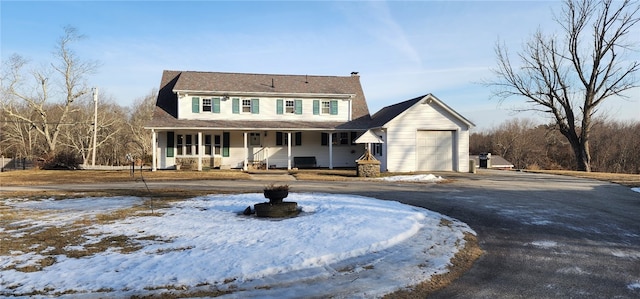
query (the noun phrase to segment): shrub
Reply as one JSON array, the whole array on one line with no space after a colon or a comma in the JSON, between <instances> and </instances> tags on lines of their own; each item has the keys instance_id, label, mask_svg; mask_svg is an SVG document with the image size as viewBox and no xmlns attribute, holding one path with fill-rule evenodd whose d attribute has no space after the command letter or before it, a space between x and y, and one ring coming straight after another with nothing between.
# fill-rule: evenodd
<instances>
[{"instance_id":1,"label":"shrub","mask_svg":"<svg viewBox=\"0 0 640 299\"><path fill-rule=\"evenodd\" d=\"M61 151L55 155L52 159L46 161L43 167L45 169L60 169L71 170L78 169L83 159L76 154L70 151Z\"/></svg>"}]
</instances>

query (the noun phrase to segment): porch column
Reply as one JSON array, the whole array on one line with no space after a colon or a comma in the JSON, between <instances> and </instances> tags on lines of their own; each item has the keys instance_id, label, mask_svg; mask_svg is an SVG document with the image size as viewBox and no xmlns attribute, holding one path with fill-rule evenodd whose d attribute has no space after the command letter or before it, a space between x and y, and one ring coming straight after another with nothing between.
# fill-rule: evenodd
<instances>
[{"instance_id":1,"label":"porch column","mask_svg":"<svg viewBox=\"0 0 640 299\"><path fill-rule=\"evenodd\" d=\"M333 169L333 150L332 143L333 145L332 136L332 132L328 133L328 137L329 153L329 169Z\"/></svg>"},{"instance_id":2,"label":"porch column","mask_svg":"<svg viewBox=\"0 0 640 299\"><path fill-rule=\"evenodd\" d=\"M243 133L244 139L244 161L243 170L246 171L248 170L248 133L246 132Z\"/></svg>"},{"instance_id":3,"label":"porch column","mask_svg":"<svg viewBox=\"0 0 640 299\"><path fill-rule=\"evenodd\" d=\"M202 133L203 132L199 131L197 136L198 140L198 144L197 148L198 154L198 164L197 169L198 171L202 171L203 148L203 143L202 145L203 140L202 137Z\"/></svg>"},{"instance_id":4,"label":"porch column","mask_svg":"<svg viewBox=\"0 0 640 299\"><path fill-rule=\"evenodd\" d=\"M291 132L288 132L288 139L287 137L288 145L287 143L288 149L288 161L287 168L289 170L291 170L291 143L292 137Z\"/></svg>"},{"instance_id":5,"label":"porch column","mask_svg":"<svg viewBox=\"0 0 640 299\"><path fill-rule=\"evenodd\" d=\"M152 144L152 171L156 171L157 169L157 160L156 162L157 156L157 133L154 128L151 130L152 136L151 142Z\"/></svg>"}]
</instances>

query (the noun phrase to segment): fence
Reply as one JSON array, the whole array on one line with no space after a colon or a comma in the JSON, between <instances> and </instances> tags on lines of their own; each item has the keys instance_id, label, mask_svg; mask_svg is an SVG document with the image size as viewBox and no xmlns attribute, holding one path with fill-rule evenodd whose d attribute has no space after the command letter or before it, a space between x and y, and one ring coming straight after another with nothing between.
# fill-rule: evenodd
<instances>
[{"instance_id":1,"label":"fence","mask_svg":"<svg viewBox=\"0 0 640 299\"><path fill-rule=\"evenodd\" d=\"M37 166L32 159L22 158L5 158L3 155L0 159L0 171L5 172L3 171L22 170L29 170L33 169Z\"/></svg>"}]
</instances>

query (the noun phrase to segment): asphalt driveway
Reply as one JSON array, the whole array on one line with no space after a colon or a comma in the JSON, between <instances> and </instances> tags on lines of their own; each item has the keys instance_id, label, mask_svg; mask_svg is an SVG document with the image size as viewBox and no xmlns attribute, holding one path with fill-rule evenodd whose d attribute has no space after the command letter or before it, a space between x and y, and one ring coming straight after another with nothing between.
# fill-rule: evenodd
<instances>
[{"instance_id":1,"label":"asphalt driveway","mask_svg":"<svg viewBox=\"0 0 640 299\"><path fill-rule=\"evenodd\" d=\"M375 191L361 193L385 199L396 199L408 204L424 207L461 220L469 225L478 233L480 245L486 253L479 259L471 270L451 285L429 298L640 298L640 194L622 186L598 181L559 176L511 172L490 171L473 176L463 175L451 184L441 184L422 187L410 185L406 191L396 192Z\"/></svg>"},{"instance_id":2,"label":"asphalt driveway","mask_svg":"<svg viewBox=\"0 0 640 299\"><path fill-rule=\"evenodd\" d=\"M561 176L500 171L484 171L477 174L440 173L446 178L452 178L452 183L435 184L365 181L329 182L307 181L287 181L295 192L324 192L347 193L397 201L429 209L458 219L466 223L478 233L480 244L485 253L466 274L444 289L434 294L429 298L640 298L640 194L627 187L599 181ZM181 187L201 189L206 188L225 191L250 190L261 191L264 181L211 181L180 182ZM131 183L30 187L31 190L74 189L144 188L140 181ZM149 182L149 188L175 187L176 182ZM4 191L20 189L3 187ZM279 177L268 177L278 182Z\"/></svg>"}]
</instances>

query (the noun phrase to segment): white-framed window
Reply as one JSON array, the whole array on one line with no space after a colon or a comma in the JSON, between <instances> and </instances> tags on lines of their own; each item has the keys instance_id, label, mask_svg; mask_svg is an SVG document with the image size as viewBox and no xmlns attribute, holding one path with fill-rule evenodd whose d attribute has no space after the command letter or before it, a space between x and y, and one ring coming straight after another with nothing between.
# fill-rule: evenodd
<instances>
[{"instance_id":1,"label":"white-framed window","mask_svg":"<svg viewBox=\"0 0 640 299\"><path fill-rule=\"evenodd\" d=\"M322 101L321 104L321 113L324 114L330 114L331 110L330 108L331 106L331 102L329 101Z\"/></svg>"},{"instance_id":2,"label":"white-framed window","mask_svg":"<svg viewBox=\"0 0 640 299\"><path fill-rule=\"evenodd\" d=\"M251 103L252 102L251 99L243 99L242 102L242 112L245 113L250 113L252 112Z\"/></svg>"},{"instance_id":3,"label":"white-framed window","mask_svg":"<svg viewBox=\"0 0 640 299\"><path fill-rule=\"evenodd\" d=\"M221 153L222 142L221 141L221 135L214 135L214 154L216 155L220 155Z\"/></svg>"},{"instance_id":4,"label":"white-framed window","mask_svg":"<svg viewBox=\"0 0 640 299\"><path fill-rule=\"evenodd\" d=\"M202 111L205 112L211 112L212 110L212 100L210 99L202 99Z\"/></svg>"},{"instance_id":5,"label":"white-framed window","mask_svg":"<svg viewBox=\"0 0 640 299\"><path fill-rule=\"evenodd\" d=\"M193 136L191 135L185 135L185 155L190 155L192 154Z\"/></svg>"},{"instance_id":6,"label":"white-framed window","mask_svg":"<svg viewBox=\"0 0 640 299\"><path fill-rule=\"evenodd\" d=\"M207 155L211 155L212 153L212 136L210 135L205 135L204 138L204 154Z\"/></svg>"},{"instance_id":7,"label":"white-framed window","mask_svg":"<svg viewBox=\"0 0 640 299\"><path fill-rule=\"evenodd\" d=\"M295 113L295 104L294 100L286 100L286 107L285 112L288 113Z\"/></svg>"},{"instance_id":8,"label":"white-framed window","mask_svg":"<svg viewBox=\"0 0 640 299\"><path fill-rule=\"evenodd\" d=\"M184 135L178 134L180 135L176 135L177 142L176 143L177 155L183 155L184 151L183 152L184 140Z\"/></svg>"},{"instance_id":9,"label":"white-framed window","mask_svg":"<svg viewBox=\"0 0 640 299\"><path fill-rule=\"evenodd\" d=\"M331 141L332 145L339 145L337 146L346 145L355 145L354 141L359 134L356 132L340 132L338 133L331 133ZM329 134L322 132L321 135L321 146L325 146L329 144Z\"/></svg>"},{"instance_id":10,"label":"white-framed window","mask_svg":"<svg viewBox=\"0 0 640 299\"><path fill-rule=\"evenodd\" d=\"M350 144L349 135L350 137L349 132L340 132L339 136L339 140L337 140L338 143L337 144L343 145L347 145ZM335 142L337 141L335 140L333 141Z\"/></svg>"}]
</instances>

